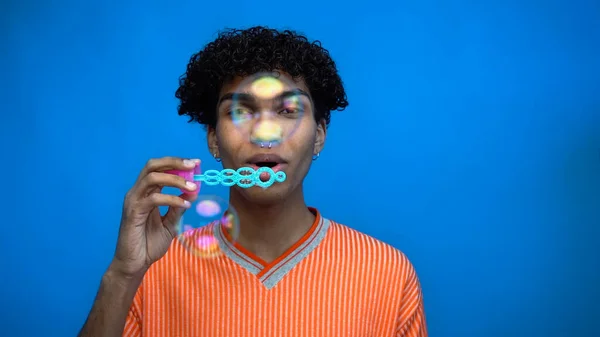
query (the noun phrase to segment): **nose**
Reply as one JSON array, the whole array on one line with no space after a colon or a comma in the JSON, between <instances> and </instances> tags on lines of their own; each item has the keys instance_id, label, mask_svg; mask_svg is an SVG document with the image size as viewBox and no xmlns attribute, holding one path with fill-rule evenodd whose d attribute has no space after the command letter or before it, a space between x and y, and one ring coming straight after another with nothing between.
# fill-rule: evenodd
<instances>
[{"instance_id":1,"label":"nose","mask_svg":"<svg viewBox=\"0 0 600 337\"><path fill-rule=\"evenodd\" d=\"M272 145L276 145L280 143L283 137L283 131L282 127L271 118L263 118L261 117L253 126L251 134L251 142L258 144L263 148L267 143L270 149Z\"/></svg>"}]
</instances>

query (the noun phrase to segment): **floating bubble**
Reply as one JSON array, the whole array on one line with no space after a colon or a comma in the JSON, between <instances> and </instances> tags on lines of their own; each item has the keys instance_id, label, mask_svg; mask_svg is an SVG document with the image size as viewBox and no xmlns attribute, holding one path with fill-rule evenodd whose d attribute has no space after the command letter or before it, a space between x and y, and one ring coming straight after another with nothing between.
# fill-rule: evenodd
<instances>
[{"instance_id":1,"label":"floating bubble","mask_svg":"<svg viewBox=\"0 0 600 337\"><path fill-rule=\"evenodd\" d=\"M220 213L221 212L221 208L219 204L213 200L203 200L197 203L195 208L197 213L202 216L205 217L209 218L214 216Z\"/></svg>"},{"instance_id":2,"label":"floating bubble","mask_svg":"<svg viewBox=\"0 0 600 337\"><path fill-rule=\"evenodd\" d=\"M306 108L310 106L310 99L308 93L299 88L297 84L283 75L273 72L261 73L249 76L243 80L234 92L229 110L233 123L243 136L255 144L264 148L269 148L277 146L292 136L301 124Z\"/></svg>"},{"instance_id":3,"label":"floating bubble","mask_svg":"<svg viewBox=\"0 0 600 337\"><path fill-rule=\"evenodd\" d=\"M212 258L222 255L222 250L218 241L227 240L234 243L237 239L239 234L239 222L237 213L225 200L218 196L210 195L199 195L197 200L192 206L181 218L178 227L178 239L189 252L196 256L203 258Z\"/></svg>"}]
</instances>

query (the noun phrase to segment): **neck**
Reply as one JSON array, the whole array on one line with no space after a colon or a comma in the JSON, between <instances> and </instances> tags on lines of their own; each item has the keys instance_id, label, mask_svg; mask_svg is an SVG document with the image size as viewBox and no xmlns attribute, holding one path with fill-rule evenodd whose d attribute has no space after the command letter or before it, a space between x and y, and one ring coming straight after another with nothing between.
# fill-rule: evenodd
<instances>
[{"instance_id":1,"label":"neck","mask_svg":"<svg viewBox=\"0 0 600 337\"><path fill-rule=\"evenodd\" d=\"M312 227L315 217L304 202L302 187L297 191L280 203L265 205L250 204L244 197L232 189L230 195L230 203L238 214L240 225L240 231L237 243L268 263L276 259L299 240Z\"/></svg>"}]
</instances>

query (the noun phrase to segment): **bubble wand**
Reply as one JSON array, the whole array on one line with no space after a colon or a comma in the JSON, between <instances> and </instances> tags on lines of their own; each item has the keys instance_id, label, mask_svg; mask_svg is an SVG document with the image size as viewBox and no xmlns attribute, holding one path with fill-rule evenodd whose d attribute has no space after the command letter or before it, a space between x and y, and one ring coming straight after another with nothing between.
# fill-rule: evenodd
<instances>
[{"instance_id":1,"label":"bubble wand","mask_svg":"<svg viewBox=\"0 0 600 337\"><path fill-rule=\"evenodd\" d=\"M236 170L230 169L224 169L220 171L216 170L208 170L202 174L199 164L196 164L195 168L190 170L170 170L165 172L183 177L187 181L192 181L199 187L193 192L181 189L182 192L188 194L194 194L198 193L200 185L203 182L210 186L221 185L229 187L235 185L244 188L249 188L255 185L264 188L268 188L276 182L281 183L287 179L285 172L281 171L276 172L268 167L261 167L257 170L250 167L243 167ZM269 177L268 181L262 181L260 178L261 173L267 173Z\"/></svg>"}]
</instances>

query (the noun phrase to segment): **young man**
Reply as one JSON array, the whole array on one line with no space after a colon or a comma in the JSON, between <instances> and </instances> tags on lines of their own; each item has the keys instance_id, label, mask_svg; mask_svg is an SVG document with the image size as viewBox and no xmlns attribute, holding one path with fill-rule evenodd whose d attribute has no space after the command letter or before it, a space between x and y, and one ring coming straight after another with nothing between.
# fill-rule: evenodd
<instances>
[{"instance_id":1,"label":"young man","mask_svg":"<svg viewBox=\"0 0 600 337\"><path fill-rule=\"evenodd\" d=\"M173 196L160 193L165 185L194 191L195 186L164 170L192 168L196 161L169 157L149 161L125 199L123 215L115 256L103 279L92 310L79 336L161 337L166 336L275 336L280 337L427 336L422 294L415 270L404 254L388 245L326 218L316 209L307 207L303 195L303 181L313 161L323 151L331 111L344 109L348 104L343 86L334 62L319 43L311 43L304 36L288 31L280 32L261 27L227 31L191 58L176 95L180 100L179 113L207 126L209 150L227 169L256 165L258 161L276 161L279 169L287 173L287 180L267 188L230 188L230 203L240 216L240 236L233 244L222 234L219 242L224 254L218 258L202 259L189 254L173 235L177 220L194 199L187 194ZM273 148L259 146L240 133L232 117L239 108L231 98L238 92L250 92L242 80L264 70L291 82L287 90L304 93L300 98L304 113L296 115L297 130L285 141ZM161 217L158 206L170 206L168 213ZM244 113L254 114L253 104L246 104Z\"/></svg>"}]
</instances>

